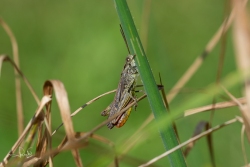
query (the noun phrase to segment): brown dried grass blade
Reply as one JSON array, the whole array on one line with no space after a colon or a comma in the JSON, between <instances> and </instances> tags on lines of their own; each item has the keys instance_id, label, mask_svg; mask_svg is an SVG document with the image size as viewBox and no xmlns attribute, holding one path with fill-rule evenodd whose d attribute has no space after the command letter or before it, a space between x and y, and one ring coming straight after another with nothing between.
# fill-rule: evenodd
<instances>
[{"instance_id":1,"label":"brown dried grass blade","mask_svg":"<svg viewBox=\"0 0 250 167\"><path fill-rule=\"evenodd\" d=\"M44 96L41 101L40 105L39 105L37 110L36 111L35 115L33 117L29 122L22 134L16 142L12 147L11 149L5 157L3 161L0 163L0 167L2 167L6 165L10 159L11 157L15 152L21 145L24 140L24 139L30 130L32 126L37 126L35 125L40 124L43 119L42 110L46 103L47 103L51 100L50 96Z\"/></svg>"},{"instance_id":2,"label":"brown dried grass blade","mask_svg":"<svg viewBox=\"0 0 250 167\"><path fill-rule=\"evenodd\" d=\"M192 136L193 137L199 134L204 130L202 129L208 130L209 128L208 122L202 121L198 123ZM184 151L184 155L187 156L188 156L189 153L194 146L194 145L196 141L195 139L193 142L188 143L188 144Z\"/></svg>"},{"instance_id":3,"label":"brown dried grass blade","mask_svg":"<svg viewBox=\"0 0 250 167\"><path fill-rule=\"evenodd\" d=\"M46 102L45 109L46 109L45 112L44 124L45 126L47 128L44 128L44 126L39 126L38 133L37 143L36 148L36 156L39 157L40 157L45 154L47 150L51 150L52 149L51 140L51 101L47 103ZM34 167L46 166L45 165L49 160L50 164L51 167L52 163L52 159L50 156L49 159L44 161L42 161L39 163L34 165ZM53 96L51 95L50 95L48 96Z\"/></svg>"},{"instance_id":4,"label":"brown dried grass blade","mask_svg":"<svg viewBox=\"0 0 250 167\"><path fill-rule=\"evenodd\" d=\"M21 82L19 77L15 77L15 81L16 95L16 105L17 109L18 127L18 132L19 136L21 135L24 129L24 123L23 108L22 104L21 87ZM20 68L19 62L18 45L15 37L12 31L8 25L4 21L1 17L0 19L0 23L1 25L4 29L8 35L11 41L13 54L14 61L17 67ZM14 70L15 76L19 75L17 70Z\"/></svg>"},{"instance_id":5,"label":"brown dried grass blade","mask_svg":"<svg viewBox=\"0 0 250 167\"><path fill-rule=\"evenodd\" d=\"M53 89L55 92L55 97L57 101L59 107L62 120L64 124L66 134L69 141L69 143L74 142L75 140L73 125L70 114L70 107L69 105L67 93L64 87L63 83L57 80L50 80L46 81L43 88L44 92L44 95L52 95ZM78 150L79 149L72 149L72 154L75 160L77 166L81 167L82 166L83 166ZM48 104L49 106L51 105L49 104Z\"/></svg>"},{"instance_id":6,"label":"brown dried grass blade","mask_svg":"<svg viewBox=\"0 0 250 167\"><path fill-rule=\"evenodd\" d=\"M250 81L250 73L249 75L250 67L250 28L249 19L246 8L245 7L242 1L238 0L232 0L232 6L236 8L236 14L233 31L234 38L234 42L237 62L238 64L238 68L239 68L242 75L242 78L244 82L244 92L246 99L246 105L244 105L241 109L243 119L246 130L247 138L248 136L248 140L250 143Z\"/></svg>"}]
</instances>

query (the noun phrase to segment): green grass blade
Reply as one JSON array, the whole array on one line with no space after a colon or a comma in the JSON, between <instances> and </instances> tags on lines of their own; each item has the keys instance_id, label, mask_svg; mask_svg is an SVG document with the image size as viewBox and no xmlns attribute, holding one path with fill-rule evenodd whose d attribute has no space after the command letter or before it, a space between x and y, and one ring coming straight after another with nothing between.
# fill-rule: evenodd
<instances>
[{"instance_id":1,"label":"green grass blade","mask_svg":"<svg viewBox=\"0 0 250 167\"><path fill-rule=\"evenodd\" d=\"M166 117L167 113L155 81L150 67L144 51L137 31L135 26L129 9L126 0L114 0L116 9L128 44L129 49L131 53L136 55L135 59L146 93L147 93L149 102L156 121L159 121L161 118ZM161 138L164 144L166 151L178 145L178 141L175 134L172 126L158 126L160 133ZM181 151L181 149L169 155L170 164L173 166L186 166L185 160Z\"/></svg>"}]
</instances>

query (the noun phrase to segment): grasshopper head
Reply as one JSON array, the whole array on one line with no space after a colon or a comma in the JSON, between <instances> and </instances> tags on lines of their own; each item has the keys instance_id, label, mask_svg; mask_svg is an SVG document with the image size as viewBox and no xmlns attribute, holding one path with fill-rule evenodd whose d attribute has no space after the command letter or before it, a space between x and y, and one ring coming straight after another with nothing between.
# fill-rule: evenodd
<instances>
[{"instance_id":1,"label":"grasshopper head","mask_svg":"<svg viewBox=\"0 0 250 167\"><path fill-rule=\"evenodd\" d=\"M126 58L126 65L129 65L133 67L136 66L135 63L134 59L135 55L128 55Z\"/></svg>"}]
</instances>

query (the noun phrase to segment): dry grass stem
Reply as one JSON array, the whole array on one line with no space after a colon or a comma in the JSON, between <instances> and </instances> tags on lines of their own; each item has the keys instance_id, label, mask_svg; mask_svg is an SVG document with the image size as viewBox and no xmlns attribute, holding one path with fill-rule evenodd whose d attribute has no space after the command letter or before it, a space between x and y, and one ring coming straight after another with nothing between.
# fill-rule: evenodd
<instances>
[{"instance_id":1,"label":"dry grass stem","mask_svg":"<svg viewBox=\"0 0 250 167\"><path fill-rule=\"evenodd\" d=\"M71 114L71 118L72 117L79 113L81 110L89 105L102 97L112 93L116 92L116 88L115 90L112 90L108 92L102 94L89 101L75 111ZM63 123L57 128L56 129L52 134L53 136L59 128L63 125Z\"/></svg>"},{"instance_id":2,"label":"dry grass stem","mask_svg":"<svg viewBox=\"0 0 250 167\"><path fill-rule=\"evenodd\" d=\"M116 92L116 89L109 91L98 96L88 102L82 106L70 115L73 117L74 116L81 110L92 103L101 98L104 96L105 96L112 93Z\"/></svg>"},{"instance_id":3,"label":"dry grass stem","mask_svg":"<svg viewBox=\"0 0 250 167\"><path fill-rule=\"evenodd\" d=\"M19 136L21 135L24 129L24 121L23 110L22 101L21 86L21 82L19 77L18 76L18 72L15 68L14 72L16 77L15 78L16 97L16 99L17 115L18 121L18 125L17 123L18 128L18 132ZM16 65L20 70L19 60L18 47L18 45L16 39L12 31L8 25L6 24L2 18L0 18L0 23L1 25L4 29L8 35L11 41L13 54L13 58Z\"/></svg>"},{"instance_id":4,"label":"dry grass stem","mask_svg":"<svg viewBox=\"0 0 250 167\"><path fill-rule=\"evenodd\" d=\"M246 101L244 97L240 98L238 98L236 103L234 100L230 101L215 103L216 104L207 105L202 107L186 110L184 113L184 117L191 116L189 115L197 114L202 112L206 112L207 111L220 109L236 106L237 106L239 101L240 104L245 104Z\"/></svg>"},{"instance_id":5,"label":"dry grass stem","mask_svg":"<svg viewBox=\"0 0 250 167\"><path fill-rule=\"evenodd\" d=\"M236 122L239 119L235 118L233 119L228 121L220 125L215 126L215 127L208 130L188 140L180 144L174 148L168 151L167 151L159 156L156 157L146 163L139 166L140 167L144 167L149 166L162 158L165 157L178 149L182 148L182 147L187 145L188 144L197 140L211 133L224 127Z\"/></svg>"},{"instance_id":6,"label":"dry grass stem","mask_svg":"<svg viewBox=\"0 0 250 167\"><path fill-rule=\"evenodd\" d=\"M13 60L8 57L10 56L4 55L0 55L0 73L1 71L2 63L6 61L10 62L11 64L21 77L27 86L36 102L39 106L40 102L40 101L38 97L33 88L28 80L24 75L22 72L16 65L13 61ZM0 75L1 77L1 73Z\"/></svg>"},{"instance_id":7,"label":"dry grass stem","mask_svg":"<svg viewBox=\"0 0 250 167\"><path fill-rule=\"evenodd\" d=\"M244 137L245 127L243 123L241 131L241 140L242 152L244 160L246 167L248 164L247 155L244 143Z\"/></svg>"},{"instance_id":8,"label":"dry grass stem","mask_svg":"<svg viewBox=\"0 0 250 167\"><path fill-rule=\"evenodd\" d=\"M237 9L236 10L236 16L235 18L233 32L236 56L237 61L239 70L241 71L242 77L243 80L245 85L244 90L245 95L246 99L246 105L244 105L241 109L242 115L244 122L249 143L250 141L250 90L250 84L249 80L250 80L249 74L250 68L250 38L250 31L249 18L244 4L243 1L236 0L232 0L232 6Z\"/></svg>"}]
</instances>

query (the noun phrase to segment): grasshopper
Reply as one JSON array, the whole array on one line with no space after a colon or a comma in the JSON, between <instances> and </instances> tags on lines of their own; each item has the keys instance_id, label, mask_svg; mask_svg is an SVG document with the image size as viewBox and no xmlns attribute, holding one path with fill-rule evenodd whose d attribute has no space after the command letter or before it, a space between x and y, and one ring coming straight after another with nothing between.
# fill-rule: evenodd
<instances>
[{"instance_id":1,"label":"grasshopper","mask_svg":"<svg viewBox=\"0 0 250 167\"><path fill-rule=\"evenodd\" d=\"M128 55L126 58L126 62L123 69L115 96L113 102L103 111L101 113L102 116L107 116L111 117L112 116L116 113L120 111L133 101L136 101L135 97L135 93L136 79L138 75L138 70L135 63L134 59L135 55ZM118 127L122 127L126 122L129 116L132 109L132 107L126 111L107 124L108 128L111 129L115 126Z\"/></svg>"}]
</instances>

